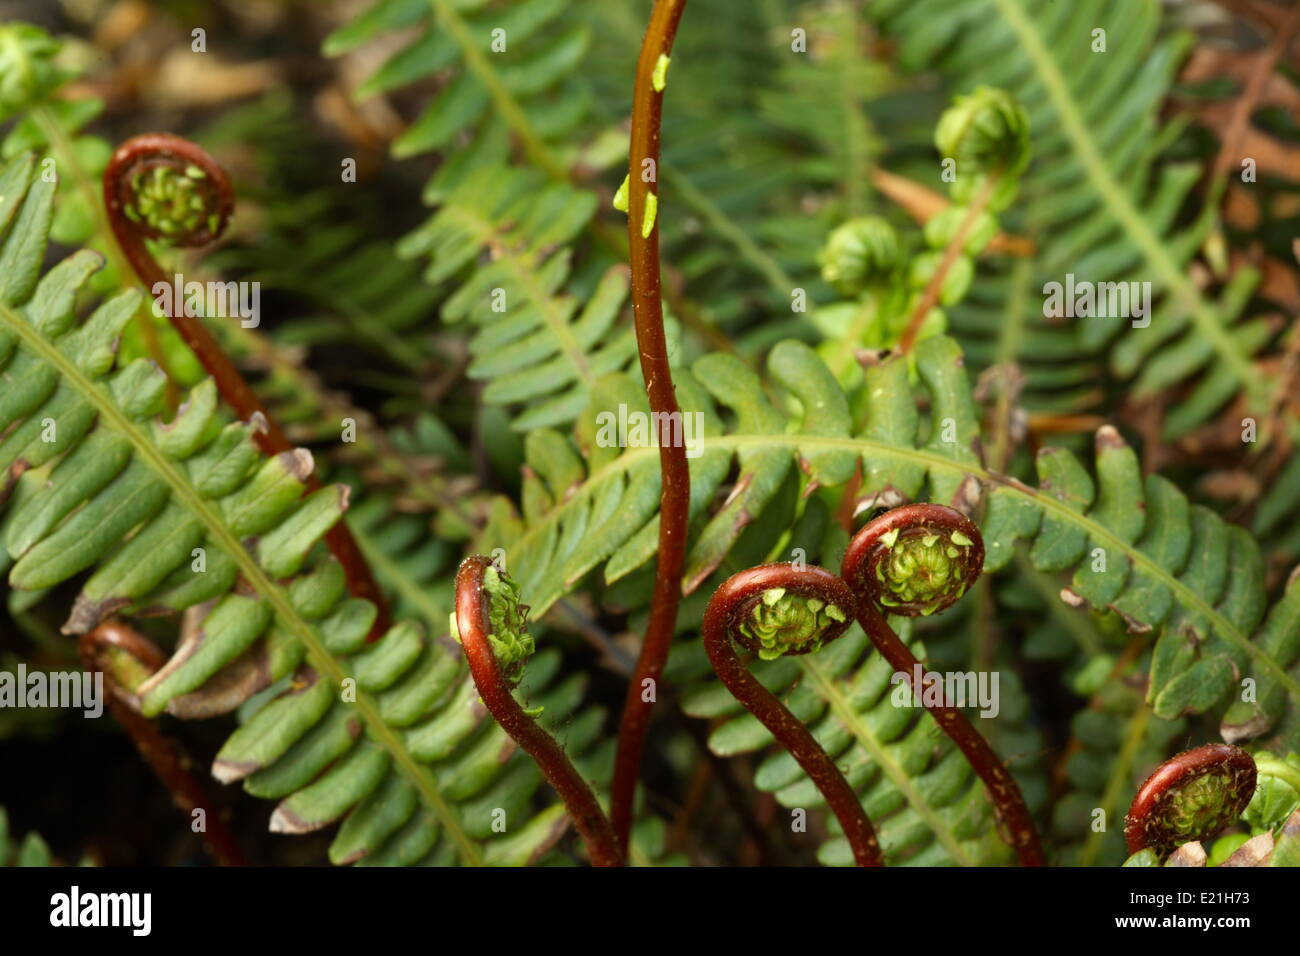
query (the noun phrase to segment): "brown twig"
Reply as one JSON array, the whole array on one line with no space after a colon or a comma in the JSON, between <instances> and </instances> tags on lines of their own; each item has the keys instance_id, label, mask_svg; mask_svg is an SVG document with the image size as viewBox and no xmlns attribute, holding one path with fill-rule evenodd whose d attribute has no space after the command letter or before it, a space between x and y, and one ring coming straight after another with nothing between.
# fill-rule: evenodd
<instances>
[{"instance_id":1,"label":"brown twig","mask_svg":"<svg viewBox=\"0 0 1300 956\"><path fill-rule=\"evenodd\" d=\"M220 866L247 866L247 862L234 837L222 820L201 783L185 769L188 760L162 734L154 722L145 717L129 704L130 696L117 681L112 671L103 665L101 655L106 648L117 648L126 652L152 673L165 663L165 655L157 646L125 624L112 620L81 636L77 646L84 668L91 673L102 673L109 710L133 740L139 752L172 796L174 803L189 816L197 809L203 812L204 829L200 831L203 840Z\"/></svg>"},{"instance_id":2,"label":"brown twig","mask_svg":"<svg viewBox=\"0 0 1300 956\"><path fill-rule=\"evenodd\" d=\"M163 240L180 246L201 246L214 241L224 229L234 208L234 191L223 169L208 153L186 139L163 132L139 135L118 146L103 173L104 200L110 226L121 249L144 286L152 291L159 284L171 286L146 244L148 239ZM162 300L171 323L213 379L220 394L242 421L259 413L266 427L256 435L260 448L269 455L293 450L293 445L207 328L182 305L167 297ZM369 638L374 641L386 631L390 622L387 603L345 521L338 521L326 534L326 543L345 571L350 593L373 602L379 612ZM314 471L305 481L308 494L321 486ZM202 204L197 210L181 201L192 196Z\"/></svg>"},{"instance_id":3,"label":"brown twig","mask_svg":"<svg viewBox=\"0 0 1300 956\"><path fill-rule=\"evenodd\" d=\"M646 213L649 203L657 211L658 196L642 178L642 161L651 160L658 169L665 69L687 0L656 0L638 60L634 90L629 161L629 247L635 327L642 371L652 411L668 430L681 413L675 396L665 334L662 307L657 212ZM620 847L626 849L630 834L636 787L655 691L668 656L681 597L681 576L685 561L690 487L689 468L683 443L660 439L661 489L658 559L649 622L633 678L629 683L622 716L611 791L611 816Z\"/></svg>"}]
</instances>

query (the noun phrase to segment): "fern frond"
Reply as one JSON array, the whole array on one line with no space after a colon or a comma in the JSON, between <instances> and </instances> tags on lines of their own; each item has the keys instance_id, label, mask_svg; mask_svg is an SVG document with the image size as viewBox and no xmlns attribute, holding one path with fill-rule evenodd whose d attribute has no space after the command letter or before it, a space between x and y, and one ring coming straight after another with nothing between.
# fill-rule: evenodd
<instances>
[{"instance_id":1,"label":"fern frond","mask_svg":"<svg viewBox=\"0 0 1300 956\"><path fill-rule=\"evenodd\" d=\"M424 112L392 146L399 159L458 145L425 187L423 199L438 210L398 246L400 256L430 260L424 277L444 296L440 315L447 323L467 319L480 328L471 339L470 377L492 380L483 395L488 402L525 409L512 423L517 430L568 423L585 406L590 386L602 372L628 367L636 353L629 327L616 321L628 291L621 272L571 276L572 245L591 224L597 203L595 194L570 183L571 158L552 144L574 131L586 114L590 94L573 76L590 43L590 29L584 24L563 28L557 25L567 0L532 0L517 4L432 2L420 8L389 0L379 3L326 40L325 53L339 55L398 27L413 28L417 38L391 58L355 92L360 98L450 74ZM521 142L528 166L511 163L509 136Z\"/></svg>"},{"instance_id":2,"label":"fern frond","mask_svg":"<svg viewBox=\"0 0 1300 956\"><path fill-rule=\"evenodd\" d=\"M0 395L0 463L8 482L35 486L12 500L3 520L10 584L17 588L48 588L96 565L65 629L81 633L109 612L126 608L157 613L209 605L164 667L135 689L142 712L197 716L227 711L271 684L245 711L247 721L222 750L214 770L222 780L246 779L250 791L280 800L272 827L289 832L314 830L346 817L331 850L333 860L529 862L564 832L562 807L528 813L541 781L538 771L478 709L458 648L425 638L413 623L397 624L374 646L365 643L376 612L372 604L346 596L342 569L331 559L299 573L317 541L342 513L348 496L338 485L301 497L312 458L302 450L266 458L252 444L255 423L222 423L211 381L199 384L172 422L159 424L164 376L143 359L117 367L114 347L140 296L132 291L115 296L78 326L74 308L78 292L99 263L95 253L78 252L40 277L53 195L52 185L33 180L33 158L25 157L0 170L5 202L0 209L0 357L5 386ZM555 682L558 653L535 660L524 686L558 721L574 711L583 691L581 677ZM595 761L602 713L591 709L555 728L573 751ZM496 810L506 811L507 831L494 827Z\"/></svg>"},{"instance_id":3,"label":"fern frond","mask_svg":"<svg viewBox=\"0 0 1300 956\"><path fill-rule=\"evenodd\" d=\"M1254 675L1260 691L1250 727L1271 727L1300 704L1300 681L1289 671L1300 656L1300 586L1293 585L1269 611L1263 587L1259 547L1247 532L1190 503L1174 485L1157 475L1142 479L1135 455L1112 427L1098 432L1094 477L1071 452L1045 447L1037 459L1040 488L994 473L981 464L977 416L958 346L947 337L920 342L915 353L917 373L930 409L924 421L912 392L906 360L890 359L868 369L860 394L866 426L855 430L847 396L818 357L804 345L783 342L769 356L769 371L790 397L793 414L772 404L755 374L734 358L714 354L700 359L678 385L682 408L705 419L701 453L692 466L693 532L683 587L690 594L727 562L746 560L735 548L747 533L749 555L779 554L797 514L798 485L842 486L861 463L864 500L890 504L920 498L972 506L985 499L986 572L997 571L1012 559L1018 539L1029 543L1029 561L1040 571L1071 574L1067 598L1121 614L1132 630L1159 632L1149 695L1158 716L1204 711L1225 703L1240 676ZM610 585L646 563L654 552L655 448L603 448L595 416L619 406L645 411L628 380L606 380L594 406L577 424L578 448L556 433L538 432L528 438L523 516L490 524L482 543L507 548L512 568L539 614L599 566ZM637 608L649 598L642 580L615 594Z\"/></svg>"}]
</instances>

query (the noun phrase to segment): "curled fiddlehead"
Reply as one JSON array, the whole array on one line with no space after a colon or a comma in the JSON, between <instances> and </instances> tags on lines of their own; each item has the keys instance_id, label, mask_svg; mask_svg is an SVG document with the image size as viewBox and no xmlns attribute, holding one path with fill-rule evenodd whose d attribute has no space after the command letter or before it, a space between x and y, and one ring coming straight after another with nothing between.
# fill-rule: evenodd
<instances>
[{"instance_id":1,"label":"curled fiddlehead","mask_svg":"<svg viewBox=\"0 0 1300 956\"><path fill-rule=\"evenodd\" d=\"M923 503L894 508L864 526L851 541L843 559L841 575L856 598L857 618L879 652L896 671L912 683L919 672L924 686L912 689L943 730L961 750L987 788L997 812L1006 839L1015 848L1022 866L1042 866L1045 862L1037 831L1017 783L993 750L962 712L948 703L936 678L924 669L888 623L885 615L925 616L946 610L964 594L983 571L984 547L978 527L961 513L942 505Z\"/></svg>"},{"instance_id":2,"label":"curled fiddlehead","mask_svg":"<svg viewBox=\"0 0 1300 956\"><path fill-rule=\"evenodd\" d=\"M484 705L509 736L534 759L564 803L585 844L593 866L624 866L624 856L610 823L591 788L556 742L516 700L512 692L512 678L517 677L527 656L533 651L533 642L526 629L527 606L520 604L517 586L485 556L471 556L461 563L456 580L455 610L452 615L452 635L461 643L474 681Z\"/></svg>"},{"instance_id":3,"label":"curled fiddlehead","mask_svg":"<svg viewBox=\"0 0 1300 956\"><path fill-rule=\"evenodd\" d=\"M1181 844L1210 838L1238 819L1249 803L1256 787L1257 771L1255 760L1242 749L1226 744L1209 744L1179 754L1159 766L1137 791L1125 821L1125 835L1130 854L1150 847L1163 857Z\"/></svg>"},{"instance_id":4,"label":"curled fiddlehead","mask_svg":"<svg viewBox=\"0 0 1300 956\"><path fill-rule=\"evenodd\" d=\"M859 866L882 866L883 858L875 833L854 791L830 757L803 724L764 685L751 675L732 647L732 640L765 659L812 653L844 634L853 619L854 597L843 581L822 567L769 564L742 571L723 582L711 598L703 618L702 639L715 672L731 693L781 742L817 786L841 824Z\"/></svg>"},{"instance_id":5,"label":"curled fiddlehead","mask_svg":"<svg viewBox=\"0 0 1300 956\"><path fill-rule=\"evenodd\" d=\"M226 172L204 149L186 139L167 133L148 133L131 138L115 150L103 175L103 193L109 224L121 249L142 283L152 291L158 284L171 285L147 245L148 239L186 248L205 245L217 239L225 229L234 210L234 192ZM199 317L192 315L168 296L160 299L173 327L212 377L223 399L243 421L259 416L258 445L269 455L294 451L294 446ZM374 603L379 610L370 638L377 639L390 625L385 599L346 524L340 521L326 533L327 544L346 572L350 593ZM320 480L314 473L307 479L307 494L320 488Z\"/></svg>"}]
</instances>

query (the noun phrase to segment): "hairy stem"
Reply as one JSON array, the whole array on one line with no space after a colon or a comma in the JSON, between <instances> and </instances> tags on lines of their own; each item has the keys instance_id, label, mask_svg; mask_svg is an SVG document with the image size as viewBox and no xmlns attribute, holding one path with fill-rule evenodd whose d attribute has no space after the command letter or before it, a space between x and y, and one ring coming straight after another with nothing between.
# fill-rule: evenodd
<instances>
[{"instance_id":1,"label":"hairy stem","mask_svg":"<svg viewBox=\"0 0 1300 956\"><path fill-rule=\"evenodd\" d=\"M470 668L471 674L484 705L509 736L534 759L564 803L584 842L593 866L625 866L624 854L615 837L613 829L590 786L573 765L558 743L516 701L489 639L488 611L490 598L484 589L484 575L492 562L481 555L468 558L460 566L456 581L456 629Z\"/></svg>"},{"instance_id":2,"label":"hairy stem","mask_svg":"<svg viewBox=\"0 0 1300 956\"><path fill-rule=\"evenodd\" d=\"M246 859L200 782L185 769L190 760L179 752L161 733L155 723L129 705L130 694L117 681L111 668L104 666L101 654L109 648L116 648L126 652L150 674L165 664L166 655L149 640L121 622L109 621L80 637L78 647L84 668L91 673L102 672L106 691L107 705L115 718L133 740L139 752L172 796L175 804L191 818L195 810L202 810L204 827L200 832L205 843L220 866L247 866Z\"/></svg>"},{"instance_id":3,"label":"hairy stem","mask_svg":"<svg viewBox=\"0 0 1300 956\"><path fill-rule=\"evenodd\" d=\"M192 142L170 134L154 133L134 137L116 149L103 174L104 200L109 224L120 248L144 286L152 291L157 283L171 285L145 243L148 238L164 238L178 245L202 245L218 238L234 208L234 192L223 168L208 154ZM276 421L199 318L189 314L183 303L171 302L166 311L174 328L211 376L221 396L242 421L259 414L266 427L255 436L261 449L269 455L292 450L293 446ZM172 174L193 174L200 186L197 196L206 202L199 224L162 232L131 211L140 200L135 183L156 171ZM368 639L377 640L391 625L387 603L346 523L339 521L326 533L326 544L345 570L350 593L374 603L379 612ZM314 472L307 477L305 495L320 488L320 480Z\"/></svg>"},{"instance_id":4,"label":"hairy stem","mask_svg":"<svg viewBox=\"0 0 1300 956\"><path fill-rule=\"evenodd\" d=\"M646 214L649 196L657 209L657 193L642 178L643 161L649 159L658 168L665 66L687 0L657 0L644 39L636 71L630 140L628 227L633 306L640 361L650 405L657 421L670 423L680 417L671 374L662 312L658 216ZM620 847L626 848L630 834L637 781L656 687L668 657L681 596L681 577L685 561L690 479L685 447L681 442L660 441L661 490L658 559L650 616L641 652L628 688L622 716L611 792L612 820Z\"/></svg>"},{"instance_id":5,"label":"hairy stem","mask_svg":"<svg viewBox=\"0 0 1300 956\"><path fill-rule=\"evenodd\" d=\"M1014 777L965 715L946 700L941 681L925 669L889 625L881 609L911 617L942 611L956 601L982 572L984 549L978 528L961 513L941 505L915 504L894 509L865 526L850 543L843 560L842 576L857 597L857 617L864 631L896 673L904 675L927 711L964 754L985 785L996 810L1004 837L1016 851L1022 866L1042 866L1046 864L1036 827ZM900 570L911 575L907 581L898 580ZM915 674L920 673L922 686L916 687Z\"/></svg>"},{"instance_id":6,"label":"hairy stem","mask_svg":"<svg viewBox=\"0 0 1300 956\"><path fill-rule=\"evenodd\" d=\"M800 720L768 689L749 673L732 646L732 638L742 638L742 623L766 594L780 593L814 599L845 611L845 621L816 636L812 646L796 646L786 652L796 654L813 650L843 633L854 604L853 596L843 581L824 569L813 567L799 568L789 564L772 564L743 571L725 581L713 595L703 617L702 639L714 669L725 686L783 745L818 788L842 826L858 866L884 866L883 856L873 829L856 795L837 766Z\"/></svg>"}]
</instances>

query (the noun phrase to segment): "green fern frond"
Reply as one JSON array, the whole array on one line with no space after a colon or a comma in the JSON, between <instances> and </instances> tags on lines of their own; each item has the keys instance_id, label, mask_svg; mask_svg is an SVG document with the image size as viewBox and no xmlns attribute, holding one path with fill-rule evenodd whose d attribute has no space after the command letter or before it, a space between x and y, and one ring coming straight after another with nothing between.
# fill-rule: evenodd
<instances>
[{"instance_id":1,"label":"green fern frond","mask_svg":"<svg viewBox=\"0 0 1300 956\"><path fill-rule=\"evenodd\" d=\"M729 560L742 562L734 550L745 532L758 555L776 553L794 522L799 485L841 486L861 464L864 501L890 505L920 498L972 507L984 501L985 571L994 572L1010 562L1018 539L1030 543L1029 560L1038 571L1071 574L1066 597L1120 613L1134 631L1159 633L1149 694L1158 716L1204 711L1224 703L1247 673L1258 681L1258 702L1235 724L1262 733L1300 705L1300 683L1290 671L1300 654L1300 587L1293 585L1270 611L1263 588L1259 547L1247 532L1188 502L1173 484L1154 474L1143 480L1134 453L1111 427L1098 432L1094 476L1066 449L1045 447L1038 457L1039 489L990 471L981 463L979 426L960 351L950 338L932 338L917 345L916 370L930 410L924 421L913 394L906 360L892 359L868 368L859 394L866 427L855 429L847 396L810 348L787 341L773 350L767 366L799 411L773 406L755 374L734 358L715 354L701 358L677 386L683 409L705 421L699 456L692 463L692 539L683 586L692 593ZM486 547L505 547L513 570L539 615L599 566L610 585L647 563L654 553L658 458L655 448L602 448L596 417L620 406L643 412L634 383L615 379L605 382L595 404L577 424L577 447L556 433L538 432L529 436L522 517L497 520L483 535ZM619 595L637 608L649 598L643 580Z\"/></svg>"},{"instance_id":2,"label":"green fern frond","mask_svg":"<svg viewBox=\"0 0 1300 956\"><path fill-rule=\"evenodd\" d=\"M479 328L470 341L470 377L492 380L483 394L487 402L525 409L511 424L518 430L569 423L585 405L590 387L602 373L627 367L636 355L631 328L617 321L628 287L622 271L571 276L572 244L591 226L598 201L595 194L570 183L571 157L553 145L575 130L587 113L589 93L573 76L590 43L588 26L557 27L568 0L534 0L513 4L435 0L423 5L384 0L330 36L325 43L326 54L339 55L397 28L413 28L417 38L390 58L356 92L359 98L446 76L424 113L392 145L399 159L457 146L425 187L423 199L437 211L397 247L401 256L429 260L425 277L445 298L440 312L444 322L471 321ZM521 141L528 166L513 165L508 137Z\"/></svg>"}]
</instances>

